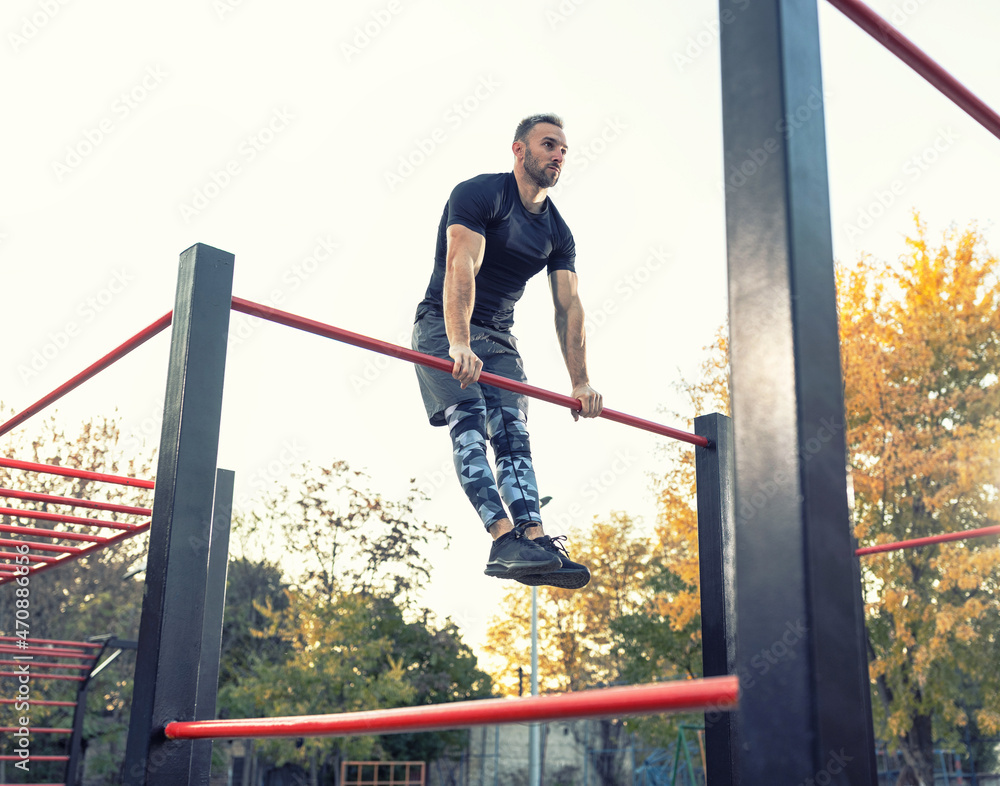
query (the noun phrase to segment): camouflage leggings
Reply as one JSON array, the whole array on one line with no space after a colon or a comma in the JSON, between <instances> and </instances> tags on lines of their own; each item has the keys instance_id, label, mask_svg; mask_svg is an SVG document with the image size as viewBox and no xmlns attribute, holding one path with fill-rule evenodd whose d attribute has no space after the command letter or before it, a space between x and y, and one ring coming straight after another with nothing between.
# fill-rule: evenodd
<instances>
[{"instance_id":1,"label":"camouflage leggings","mask_svg":"<svg viewBox=\"0 0 1000 786\"><path fill-rule=\"evenodd\" d=\"M541 523L537 487L530 452L525 412L520 408L500 405L499 401L491 402L489 395L486 400L465 400L446 409L445 415L453 444L455 465L462 487L486 527L504 518L510 518L515 525ZM496 479L487 458L486 449L487 437L492 445L496 462ZM511 513L505 512L504 502Z\"/></svg>"}]
</instances>

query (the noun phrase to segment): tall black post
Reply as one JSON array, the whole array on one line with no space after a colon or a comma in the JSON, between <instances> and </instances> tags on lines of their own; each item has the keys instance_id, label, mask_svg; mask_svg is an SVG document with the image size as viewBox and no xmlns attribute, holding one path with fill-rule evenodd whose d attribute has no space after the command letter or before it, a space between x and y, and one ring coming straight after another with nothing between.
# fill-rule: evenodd
<instances>
[{"instance_id":1,"label":"tall black post","mask_svg":"<svg viewBox=\"0 0 1000 786\"><path fill-rule=\"evenodd\" d=\"M695 433L708 439L709 447L696 447L697 507L698 516L703 673L705 677L737 674L736 653L735 543L733 432L731 419L718 413L697 417L694 422ZM736 770L739 741L737 714L710 708L705 712L706 779L709 786L733 786L739 782Z\"/></svg>"},{"instance_id":2,"label":"tall black post","mask_svg":"<svg viewBox=\"0 0 1000 786\"><path fill-rule=\"evenodd\" d=\"M198 243L181 254L152 519L130 724L124 771L125 785L187 783L193 748L191 741L166 741L161 729L171 720L195 720L205 601L208 583L208 549L194 549L192 543L211 543L215 481L233 275L234 255Z\"/></svg>"},{"instance_id":3,"label":"tall black post","mask_svg":"<svg viewBox=\"0 0 1000 786\"><path fill-rule=\"evenodd\" d=\"M233 499L234 474L231 470L218 469L216 477L216 488L211 538L209 543L208 582L202 637L201 664L198 675L196 718L201 721L215 718L225 600L229 539ZM208 786L211 772L212 739L194 741L194 750L188 784ZM202 544L191 544L196 548L200 548Z\"/></svg>"},{"instance_id":4,"label":"tall black post","mask_svg":"<svg viewBox=\"0 0 1000 786\"><path fill-rule=\"evenodd\" d=\"M876 783L868 672L860 638L859 593L847 495L844 403L839 348L816 0L757 0L746 5L720 0L724 157L729 274L731 370L736 467L737 668L742 680L740 769L743 784L808 783L867 785Z\"/></svg>"}]
</instances>

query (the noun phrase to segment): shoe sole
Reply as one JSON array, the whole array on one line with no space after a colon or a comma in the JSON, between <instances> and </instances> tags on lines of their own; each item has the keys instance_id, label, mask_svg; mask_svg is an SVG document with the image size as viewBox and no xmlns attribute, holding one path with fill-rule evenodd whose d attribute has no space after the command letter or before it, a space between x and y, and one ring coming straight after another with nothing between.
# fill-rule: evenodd
<instances>
[{"instance_id":1,"label":"shoe sole","mask_svg":"<svg viewBox=\"0 0 1000 786\"><path fill-rule=\"evenodd\" d=\"M587 585L591 579L591 574L588 570L564 571L560 570L545 574L537 572L516 577L520 583L530 586L552 586L564 589L579 589Z\"/></svg>"},{"instance_id":2,"label":"shoe sole","mask_svg":"<svg viewBox=\"0 0 1000 786\"><path fill-rule=\"evenodd\" d=\"M492 562L488 563L484 573L488 576L502 578L519 579L524 576L536 574L541 575L559 570L562 564L560 559L556 558L547 563L543 563L536 561Z\"/></svg>"}]
</instances>

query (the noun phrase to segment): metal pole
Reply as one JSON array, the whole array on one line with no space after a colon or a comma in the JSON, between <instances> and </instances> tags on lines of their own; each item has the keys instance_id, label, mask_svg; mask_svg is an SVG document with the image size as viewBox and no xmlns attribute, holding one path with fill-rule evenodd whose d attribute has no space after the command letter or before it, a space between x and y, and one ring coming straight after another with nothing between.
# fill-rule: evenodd
<instances>
[{"instance_id":1,"label":"metal pole","mask_svg":"<svg viewBox=\"0 0 1000 786\"><path fill-rule=\"evenodd\" d=\"M208 551L195 552L191 544L210 542L233 274L234 255L198 243L181 254L164 409L135 673L135 681L123 781L126 786L168 786L188 781L193 749L191 742L167 740L162 734L163 725L173 720L194 720L196 711L203 621L208 580Z\"/></svg>"},{"instance_id":2,"label":"metal pole","mask_svg":"<svg viewBox=\"0 0 1000 786\"><path fill-rule=\"evenodd\" d=\"M739 770L744 784L814 782L871 786L876 780L869 679L862 641L861 595L847 497L845 418L838 334L817 9L815 0L761 0L741 6L720 0L720 36L729 289L731 371L736 471L736 539L737 671L741 678Z\"/></svg>"},{"instance_id":3,"label":"metal pole","mask_svg":"<svg viewBox=\"0 0 1000 786\"><path fill-rule=\"evenodd\" d=\"M224 611L230 528L233 501L234 471L218 469L216 475L216 490L210 543L203 545L208 551L208 582L202 634L201 665L198 672L197 719L215 719ZM208 786L210 776L213 744L211 740L199 740L194 743L191 770L188 783ZM195 551L203 550L201 544L191 544Z\"/></svg>"},{"instance_id":4,"label":"metal pole","mask_svg":"<svg viewBox=\"0 0 1000 786\"><path fill-rule=\"evenodd\" d=\"M695 447L696 461L701 613L704 677L736 674L735 526L733 440L732 419L714 412L694 419L695 433L709 439L710 447ZM706 780L714 786L733 786L737 783L736 766L739 748L737 714L710 708L705 714L707 758Z\"/></svg>"},{"instance_id":5,"label":"metal pole","mask_svg":"<svg viewBox=\"0 0 1000 786\"><path fill-rule=\"evenodd\" d=\"M538 670L538 594L536 585L531 587L531 696L537 696L539 691ZM541 786L540 757L540 725L536 722L529 725L529 786Z\"/></svg>"}]
</instances>

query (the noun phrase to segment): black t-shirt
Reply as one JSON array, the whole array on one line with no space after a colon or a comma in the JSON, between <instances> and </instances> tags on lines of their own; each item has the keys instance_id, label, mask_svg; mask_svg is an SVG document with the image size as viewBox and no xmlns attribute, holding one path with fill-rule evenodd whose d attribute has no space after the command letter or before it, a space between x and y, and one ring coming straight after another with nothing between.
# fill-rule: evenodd
<instances>
[{"instance_id":1,"label":"black t-shirt","mask_svg":"<svg viewBox=\"0 0 1000 786\"><path fill-rule=\"evenodd\" d=\"M551 200L547 198L541 213L530 213L522 204L513 172L481 175L461 183L454 188L446 205L439 225L434 268L426 293L417 310L418 319L430 310L443 314L443 287L446 268L447 226L460 224L486 237L483 263L475 279L475 302L471 323L508 331L513 323L513 310L529 279L544 268L550 273L557 270L575 271L575 246L572 234Z\"/></svg>"}]
</instances>

